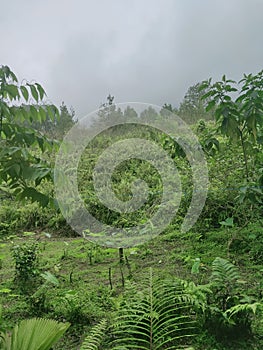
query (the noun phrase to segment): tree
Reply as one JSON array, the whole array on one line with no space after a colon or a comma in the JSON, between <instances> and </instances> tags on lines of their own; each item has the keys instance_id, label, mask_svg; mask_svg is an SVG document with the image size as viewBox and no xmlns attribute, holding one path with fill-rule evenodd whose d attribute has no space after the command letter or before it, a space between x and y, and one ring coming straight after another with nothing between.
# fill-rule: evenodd
<instances>
[{"instance_id":1,"label":"tree","mask_svg":"<svg viewBox=\"0 0 263 350\"><path fill-rule=\"evenodd\" d=\"M157 112L153 107L149 106L148 108L142 111L140 115L140 119L144 122L148 122L156 120L158 120L159 117Z\"/></svg>"},{"instance_id":2,"label":"tree","mask_svg":"<svg viewBox=\"0 0 263 350\"><path fill-rule=\"evenodd\" d=\"M52 132L52 136L57 139L62 139L65 134L71 129L76 122L76 120L74 120L75 115L75 111L71 106L70 111L69 111L67 107L63 101L60 107L60 113L59 118L56 118L51 130Z\"/></svg>"},{"instance_id":3,"label":"tree","mask_svg":"<svg viewBox=\"0 0 263 350\"><path fill-rule=\"evenodd\" d=\"M209 100L209 95L204 100L203 97L207 91L203 90L200 90L201 83L198 83L188 88L183 100L180 105L178 112L179 116L184 120L189 123L193 124L197 122L197 121L201 119L205 120L209 120L213 119L213 115L212 111L206 111L205 107Z\"/></svg>"},{"instance_id":4,"label":"tree","mask_svg":"<svg viewBox=\"0 0 263 350\"><path fill-rule=\"evenodd\" d=\"M52 138L53 139L62 139L65 135L76 122L78 120L74 120L75 115L75 111L71 106L70 111L69 111L67 107L63 101L60 107L60 114L59 116L52 119L47 115L47 117L45 121L35 121L32 125L35 129L43 133L48 137Z\"/></svg>"},{"instance_id":5,"label":"tree","mask_svg":"<svg viewBox=\"0 0 263 350\"><path fill-rule=\"evenodd\" d=\"M47 119L54 120L59 118L59 111L55 106L44 103L45 92L41 85L37 83L32 83L19 84L16 75L12 72L8 66L0 66L0 171L0 186L1 190L9 193L20 199L26 198L38 202L44 206L48 204L50 199L47 195L40 192L36 187L45 179L52 180L52 171L51 167L45 159L40 156L50 151L56 146L56 142L49 140L33 128L34 122L45 122Z\"/></svg>"},{"instance_id":6,"label":"tree","mask_svg":"<svg viewBox=\"0 0 263 350\"><path fill-rule=\"evenodd\" d=\"M160 111L160 115L164 117L168 117L172 115L172 113L177 114L178 114L178 110L175 108L173 108L171 104L169 104L165 103L162 107L162 109Z\"/></svg>"},{"instance_id":7,"label":"tree","mask_svg":"<svg viewBox=\"0 0 263 350\"><path fill-rule=\"evenodd\" d=\"M248 154L251 150L256 153L252 145L257 145L262 148L263 138L263 70L255 75L244 75L244 78L237 83L233 80L227 80L225 74L221 81L211 84L211 79L203 82L199 89L207 91L202 97L203 100L210 98L210 100L207 104L206 109L208 111L215 108L215 116L216 120L219 125L221 133L234 141L240 142L242 149L244 161L246 179L249 180ZM233 93L238 94L236 99Z\"/></svg>"},{"instance_id":8,"label":"tree","mask_svg":"<svg viewBox=\"0 0 263 350\"><path fill-rule=\"evenodd\" d=\"M138 115L134 108L133 108L129 106L127 106L123 113L124 119L129 121L132 122L130 121L138 122Z\"/></svg>"},{"instance_id":9,"label":"tree","mask_svg":"<svg viewBox=\"0 0 263 350\"><path fill-rule=\"evenodd\" d=\"M97 118L93 120L93 125L101 125L105 127L112 125L112 123L121 124L123 120L123 113L121 109L117 107L115 103L114 102L114 97L109 94L107 97L107 102L103 103L100 108L97 114Z\"/></svg>"},{"instance_id":10,"label":"tree","mask_svg":"<svg viewBox=\"0 0 263 350\"><path fill-rule=\"evenodd\" d=\"M246 75L238 82L228 79L223 75L222 80L212 84L211 79L204 81L200 87L201 90L206 91L202 98L205 99L209 98L211 100L207 103L206 110L215 109L215 118L221 134L227 137L231 143L240 145L242 152L244 167L244 182L240 188L238 198L241 203L247 198L253 204L258 204L262 205L263 201L263 189L262 191L263 177L262 167L263 161L262 151L263 137L263 70L254 75L250 74Z\"/></svg>"}]
</instances>

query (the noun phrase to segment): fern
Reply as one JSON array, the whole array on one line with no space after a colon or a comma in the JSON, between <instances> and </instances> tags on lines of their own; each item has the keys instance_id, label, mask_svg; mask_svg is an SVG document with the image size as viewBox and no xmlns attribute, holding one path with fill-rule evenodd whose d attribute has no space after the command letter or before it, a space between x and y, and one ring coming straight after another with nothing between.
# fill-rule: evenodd
<instances>
[{"instance_id":1,"label":"fern","mask_svg":"<svg viewBox=\"0 0 263 350\"><path fill-rule=\"evenodd\" d=\"M193 335L195 327L195 321L189 317L190 309L188 302L183 301L182 297L184 293L182 285L178 282L157 280L153 282L152 271L151 269L148 284L145 293L134 293L129 300L125 301L121 307L112 332L114 337L112 344L114 350L123 350L127 349L140 350L147 350L178 349L182 340Z\"/></svg>"},{"instance_id":2,"label":"fern","mask_svg":"<svg viewBox=\"0 0 263 350\"><path fill-rule=\"evenodd\" d=\"M228 313L230 318L235 315L239 313L244 313L253 312L253 314L256 314L257 310L262 308L263 305L261 303L257 302L250 304L252 303L239 304L229 308L226 312L227 315Z\"/></svg>"},{"instance_id":3,"label":"fern","mask_svg":"<svg viewBox=\"0 0 263 350\"><path fill-rule=\"evenodd\" d=\"M98 324L94 326L86 337L82 344L80 348L80 350L95 350L99 349L99 347L102 341L104 336L105 336L105 332L107 327L107 323L106 319L102 319Z\"/></svg>"},{"instance_id":4,"label":"fern","mask_svg":"<svg viewBox=\"0 0 263 350\"><path fill-rule=\"evenodd\" d=\"M213 261L212 266L212 270L211 281L215 284L221 287L226 287L235 284L240 277L239 274L237 267L228 261L228 260L218 257Z\"/></svg>"},{"instance_id":5,"label":"fern","mask_svg":"<svg viewBox=\"0 0 263 350\"><path fill-rule=\"evenodd\" d=\"M234 336L243 336L251 333L252 318L251 316L256 313L257 309L261 309L261 304L252 297L245 295L240 287L240 276L237 267L228 261L218 257L212 263L211 285L213 292L212 297L208 304L206 315L206 325L211 331L216 333L218 337L222 337L227 332L229 337L231 333Z\"/></svg>"},{"instance_id":6,"label":"fern","mask_svg":"<svg viewBox=\"0 0 263 350\"><path fill-rule=\"evenodd\" d=\"M198 310L200 309L204 312L207 306L207 295L212 293L211 288L210 290L209 285L197 285L193 282L191 281L189 282L184 280L180 280L180 283L183 287L183 293L176 296L177 299L192 305Z\"/></svg>"}]
</instances>

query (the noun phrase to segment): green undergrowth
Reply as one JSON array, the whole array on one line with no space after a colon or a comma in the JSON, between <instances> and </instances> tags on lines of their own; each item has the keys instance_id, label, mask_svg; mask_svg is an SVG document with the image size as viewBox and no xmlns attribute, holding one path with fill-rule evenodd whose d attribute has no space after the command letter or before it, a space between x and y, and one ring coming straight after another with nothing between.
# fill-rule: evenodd
<instances>
[{"instance_id":1,"label":"green undergrowth","mask_svg":"<svg viewBox=\"0 0 263 350\"><path fill-rule=\"evenodd\" d=\"M229 290L228 298L247 299L251 304L262 301L263 278L262 237L262 222L246 225L243 229L225 228L212 230L205 233L190 232L183 234L172 227L163 234L140 246L124 250L125 262L120 265L118 249L104 248L79 237L74 238L58 237L49 232L25 231L18 236L8 235L2 241L0 247L1 268L0 273L0 298L3 308L3 326L9 329L20 320L36 316L46 317L61 321L67 321L71 323L70 329L54 349L59 350L76 350L92 326L104 319L111 323L125 293L130 286L135 284L137 292L143 291L143 286L151 267L153 276L166 280L179 279L203 286L210 283L213 263L218 256L237 267L239 273L237 289ZM197 314L197 334L189 343L196 349L218 350L251 349L261 349L263 345L262 314L249 315L251 330L246 334L234 337L230 330L215 331L214 327L218 324L218 314L212 312L216 307L216 300L208 293L207 298L210 303L209 309L211 314ZM229 287L214 289L214 295L224 299L224 291L231 287L231 283ZM35 260L32 252L34 247L37 251Z\"/></svg>"}]
</instances>

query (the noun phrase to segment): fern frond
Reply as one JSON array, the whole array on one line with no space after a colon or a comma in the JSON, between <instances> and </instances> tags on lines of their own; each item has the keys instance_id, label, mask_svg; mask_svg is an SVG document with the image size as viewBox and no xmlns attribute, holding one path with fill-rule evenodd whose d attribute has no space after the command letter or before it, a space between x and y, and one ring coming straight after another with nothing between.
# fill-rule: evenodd
<instances>
[{"instance_id":1,"label":"fern frond","mask_svg":"<svg viewBox=\"0 0 263 350\"><path fill-rule=\"evenodd\" d=\"M136 293L128 300L124 302L120 310L112 332L114 338L112 345L114 350L122 350L126 349L141 350L147 350L178 349L183 339L193 336L195 328L195 321L190 316L191 313L188 301L183 300L182 296L184 293L182 284L177 281L157 280L153 280L151 268L148 281L148 285L145 289L144 294L140 293Z\"/></svg>"},{"instance_id":2,"label":"fern frond","mask_svg":"<svg viewBox=\"0 0 263 350\"><path fill-rule=\"evenodd\" d=\"M232 307L227 310L226 309L226 314L229 314L230 319L232 316L241 312L253 312L255 315L259 308L262 308L262 304L260 302L257 302L250 304L251 303L239 304Z\"/></svg>"},{"instance_id":3,"label":"fern frond","mask_svg":"<svg viewBox=\"0 0 263 350\"><path fill-rule=\"evenodd\" d=\"M98 324L93 327L92 328L89 333L86 337L82 344L80 348L80 350L97 350L101 344L102 341L105 335L105 332L107 328L107 321L106 319L102 319Z\"/></svg>"},{"instance_id":4,"label":"fern frond","mask_svg":"<svg viewBox=\"0 0 263 350\"><path fill-rule=\"evenodd\" d=\"M227 260L219 257L218 257L213 261L212 266L212 270L211 281L216 284L223 287L227 284L230 285L236 283L237 281L240 277L237 267Z\"/></svg>"},{"instance_id":5,"label":"fern frond","mask_svg":"<svg viewBox=\"0 0 263 350\"><path fill-rule=\"evenodd\" d=\"M178 295L177 298L185 302L194 306L198 309L200 309L204 312L206 308L207 304L207 295L212 293L212 290L211 290L209 285L197 285L193 282L191 281L189 282L184 280L180 280L180 282L183 287L183 293Z\"/></svg>"}]
</instances>

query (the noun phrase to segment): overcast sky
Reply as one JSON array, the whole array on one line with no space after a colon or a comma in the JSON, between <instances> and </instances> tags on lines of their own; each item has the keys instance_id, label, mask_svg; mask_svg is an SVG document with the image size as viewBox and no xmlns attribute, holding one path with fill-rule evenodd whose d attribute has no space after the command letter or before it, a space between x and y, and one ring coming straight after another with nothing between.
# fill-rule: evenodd
<instances>
[{"instance_id":1,"label":"overcast sky","mask_svg":"<svg viewBox=\"0 0 263 350\"><path fill-rule=\"evenodd\" d=\"M263 69L263 0L93 0L14 0L10 1L0 0L0 64L6 64L16 73L19 79L34 80L42 84L47 92L49 100L59 105L63 101L69 106L73 106L79 118L97 109L109 93L115 96L115 102L137 101L162 105L166 102L178 107L188 87L211 76L218 80L224 73L231 78L238 79L245 73L255 73Z\"/></svg>"}]
</instances>

